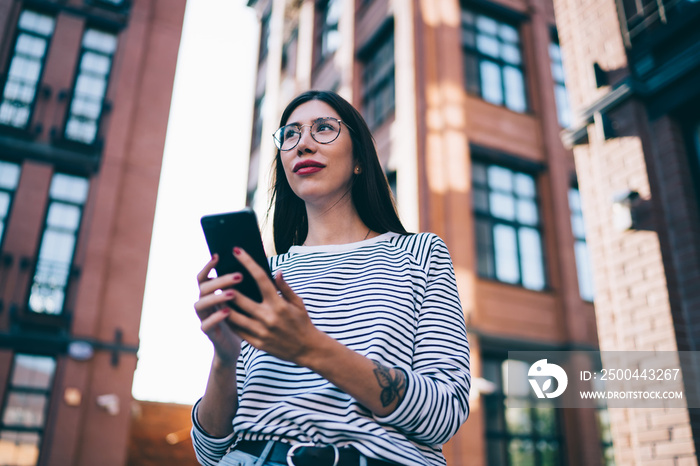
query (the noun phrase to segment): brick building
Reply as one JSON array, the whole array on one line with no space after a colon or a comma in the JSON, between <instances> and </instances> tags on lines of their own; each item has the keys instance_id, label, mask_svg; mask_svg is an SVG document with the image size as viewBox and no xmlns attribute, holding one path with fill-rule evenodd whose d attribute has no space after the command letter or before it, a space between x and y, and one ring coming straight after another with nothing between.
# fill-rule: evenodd
<instances>
[{"instance_id":1,"label":"brick building","mask_svg":"<svg viewBox=\"0 0 700 466\"><path fill-rule=\"evenodd\" d=\"M554 1L571 98L577 117L564 138L573 146L588 228L587 232L595 270L596 310L601 350L653 350L697 352L700 348L700 231L698 204L700 192L700 41L700 4L693 1L628 2L621 0ZM621 464L696 464L700 443L700 409L610 410L616 457ZM696 352L682 371L687 394L697 396L698 376L691 371L700 367Z\"/></svg>"},{"instance_id":2,"label":"brick building","mask_svg":"<svg viewBox=\"0 0 700 466\"><path fill-rule=\"evenodd\" d=\"M152 226L174 75L186 0L0 0L0 254L0 465L122 465L126 463L133 373L136 365L139 326Z\"/></svg>"},{"instance_id":3,"label":"brick building","mask_svg":"<svg viewBox=\"0 0 700 466\"><path fill-rule=\"evenodd\" d=\"M248 203L264 214L274 145L270 135L276 130L283 107L299 92L311 88L336 90L361 110L374 134L381 161L397 199L400 215L408 230L437 232L446 242L451 253L470 334L474 383L471 418L444 450L450 465L557 464L584 465L613 464L606 409L556 409L547 401L537 401L506 389L504 367L528 368L527 361L508 360L508 350L597 350L597 333L589 262L573 155L562 143L560 133L572 120L564 83L562 63L552 2L542 0L248 0L260 17L261 30L249 172Z\"/></svg>"}]
</instances>

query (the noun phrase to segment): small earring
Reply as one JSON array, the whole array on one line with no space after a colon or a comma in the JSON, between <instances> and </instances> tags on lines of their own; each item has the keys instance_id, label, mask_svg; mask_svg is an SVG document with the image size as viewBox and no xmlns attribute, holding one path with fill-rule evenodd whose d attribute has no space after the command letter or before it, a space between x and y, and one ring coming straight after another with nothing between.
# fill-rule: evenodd
<instances>
[{"instance_id":1,"label":"small earring","mask_svg":"<svg viewBox=\"0 0 700 466\"><path fill-rule=\"evenodd\" d=\"M356 174L360 174L361 172L361 168L358 166L354 168L356 169L354 170Z\"/></svg>"}]
</instances>

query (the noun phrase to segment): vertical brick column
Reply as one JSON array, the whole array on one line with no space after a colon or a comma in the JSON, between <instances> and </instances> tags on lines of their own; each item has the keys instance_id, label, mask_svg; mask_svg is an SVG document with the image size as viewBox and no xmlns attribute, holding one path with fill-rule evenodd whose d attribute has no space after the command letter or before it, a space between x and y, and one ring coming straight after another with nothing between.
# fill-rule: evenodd
<instances>
[{"instance_id":1,"label":"vertical brick column","mask_svg":"<svg viewBox=\"0 0 700 466\"><path fill-rule=\"evenodd\" d=\"M675 351L688 348L679 332L685 328L677 285L680 275L673 270L682 263L691 262L694 250L682 249L692 257L679 255L675 264L670 253L675 245L680 245L690 230L682 226L689 222L682 214L667 212L671 199L687 200L687 189L682 196L674 186L682 187L676 162L665 163L667 159L678 157L679 139L667 118L650 123L644 105L631 99L608 114L615 123L615 138L604 139L600 125L588 125L588 141L574 147L575 158L595 278L596 294L595 305L601 351ZM626 77L626 56L621 37L614 0L553 0L567 76L567 86L571 93L574 110L580 112L601 99L611 90L610 86L596 87L592 65L595 61L608 73L614 88L615 80ZM616 408L610 410L616 464L697 465L689 409L652 409ZM652 214L652 222L645 229L621 231L615 228L613 200L617 194L636 190ZM669 228L669 219L677 222L678 228ZM669 172L668 176L653 171L657 169Z\"/></svg>"}]
</instances>

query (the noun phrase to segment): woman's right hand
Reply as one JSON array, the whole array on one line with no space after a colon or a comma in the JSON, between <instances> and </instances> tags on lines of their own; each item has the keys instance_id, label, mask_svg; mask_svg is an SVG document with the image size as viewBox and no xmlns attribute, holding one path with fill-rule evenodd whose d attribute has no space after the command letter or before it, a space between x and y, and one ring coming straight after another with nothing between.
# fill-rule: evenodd
<instances>
[{"instance_id":1,"label":"woman's right hand","mask_svg":"<svg viewBox=\"0 0 700 466\"><path fill-rule=\"evenodd\" d=\"M242 340L234 331L227 321L229 313L234 312L228 303L233 296L230 286L242 282L242 275L238 273L224 275L220 277L210 278L209 274L219 261L216 253L198 274L197 279L199 287L199 300L195 303L194 307L201 322L201 328L213 344L216 358L222 363L229 365L235 365L239 355Z\"/></svg>"}]
</instances>

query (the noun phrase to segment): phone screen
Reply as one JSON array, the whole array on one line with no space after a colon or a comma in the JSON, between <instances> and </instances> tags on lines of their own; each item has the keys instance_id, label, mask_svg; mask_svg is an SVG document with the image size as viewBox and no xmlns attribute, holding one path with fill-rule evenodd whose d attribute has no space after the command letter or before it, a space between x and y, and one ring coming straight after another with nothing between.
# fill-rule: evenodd
<instances>
[{"instance_id":1,"label":"phone screen","mask_svg":"<svg viewBox=\"0 0 700 466\"><path fill-rule=\"evenodd\" d=\"M243 276L242 282L232 287L257 302L262 302L262 297L256 282L248 272L233 255L233 247L239 247L243 249L267 272L268 276L272 278L267 258L265 254L260 232L255 214L250 208L235 212L210 215L201 218L201 223L208 246L211 254L218 254L219 261L216 267L217 277L239 271Z\"/></svg>"}]
</instances>

